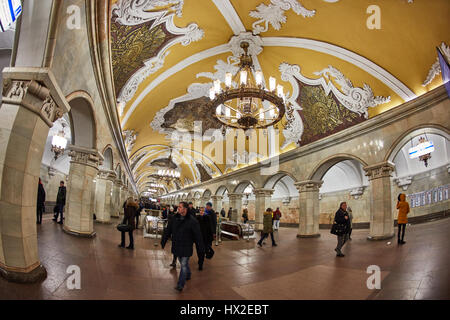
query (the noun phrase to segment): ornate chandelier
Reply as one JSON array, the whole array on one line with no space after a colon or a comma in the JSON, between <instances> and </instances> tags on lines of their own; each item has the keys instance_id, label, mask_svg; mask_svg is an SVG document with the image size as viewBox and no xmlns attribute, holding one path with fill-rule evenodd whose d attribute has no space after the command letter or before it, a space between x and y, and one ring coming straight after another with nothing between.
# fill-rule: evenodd
<instances>
[{"instance_id":1,"label":"ornate chandelier","mask_svg":"<svg viewBox=\"0 0 450 320\"><path fill-rule=\"evenodd\" d=\"M210 105L216 118L226 126L245 130L250 129L262 129L273 125L282 120L287 108L285 102L285 97L283 85L276 85L276 79L272 77L269 78L269 88L265 88L262 71L255 69L252 58L248 53L249 42L242 42L240 45L244 52L240 57L239 70L234 76L230 73L226 73L224 85L220 80L214 81L214 85L210 90L209 94L211 100Z\"/></svg>"},{"instance_id":2,"label":"ornate chandelier","mask_svg":"<svg viewBox=\"0 0 450 320\"><path fill-rule=\"evenodd\" d=\"M51 150L54 154L54 158L56 161L58 157L64 153L66 147L68 142L66 138L65 139L65 134L64 130L66 124L62 123L62 130L52 137L52 145Z\"/></svg>"}]
</instances>

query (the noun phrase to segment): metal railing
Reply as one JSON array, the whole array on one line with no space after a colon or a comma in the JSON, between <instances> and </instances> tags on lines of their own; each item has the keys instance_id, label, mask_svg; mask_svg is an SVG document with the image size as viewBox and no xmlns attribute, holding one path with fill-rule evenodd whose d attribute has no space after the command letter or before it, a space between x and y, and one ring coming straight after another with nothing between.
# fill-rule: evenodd
<instances>
[{"instance_id":1,"label":"metal railing","mask_svg":"<svg viewBox=\"0 0 450 320\"><path fill-rule=\"evenodd\" d=\"M247 242L249 242L251 237L252 239L253 238L256 236L250 236L251 233L253 233L253 235L255 235L255 230L256 222L254 221L246 221L248 222L243 225L247 227L246 228L244 231L244 229L242 230L244 239L245 235L247 236ZM252 226L253 224L253 228Z\"/></svg>"}]
</instances>

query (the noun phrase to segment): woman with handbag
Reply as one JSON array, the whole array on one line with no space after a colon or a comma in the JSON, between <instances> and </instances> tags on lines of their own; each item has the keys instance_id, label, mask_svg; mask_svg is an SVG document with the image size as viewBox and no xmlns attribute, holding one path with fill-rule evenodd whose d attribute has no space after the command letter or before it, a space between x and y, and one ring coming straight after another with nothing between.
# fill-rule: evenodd
<instances>
[{"instance_id":1,"label":"woman with handbag","mask_svg":"<svg viewBox=\"0 0 450 320\"><path fill-rule=\"evenodd\" d=\"M342 257L346 256L341 252L341 250L347 240L348 234L350 228L349 221L349 216L347 211L347 203L342 201L338 210L335 215L334 222L331 232L337 236L337 246L335 250L337 254L336 257Z\"/></svg>"},{"instance_id":2,"label":"woman with handbag","mask_svg":"<svg viewBox=\"0 0 450 320\"><path fill-rule=\"evenodd\" d=\"M122 224L127 226L127 230L129 234L130 244L125 248L133 250L134 248L133 231L135 228L135 218L137 211L139 207L137 203L135 202L134 201L132 197L129 197L126 202L124 206L124 218ZM121 244L118 246L122 248L125 247L125 234L126 230L125 229L121 229Z\"/></svg>"}]
</instances>

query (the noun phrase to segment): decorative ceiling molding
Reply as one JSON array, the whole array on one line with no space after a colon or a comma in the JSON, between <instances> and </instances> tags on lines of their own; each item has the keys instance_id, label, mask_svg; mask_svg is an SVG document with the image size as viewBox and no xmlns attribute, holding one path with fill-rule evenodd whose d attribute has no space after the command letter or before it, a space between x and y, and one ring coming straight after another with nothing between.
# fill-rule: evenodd
<instances>
[{"instance_id":1,"label":"decorative ceiling molding","mask_svg":"<svg viewBox=\"0 0 450 320\"><path fill-rule=\"evenodd\" d=\"M279 68L282 80L290 82L293 89L292 95L287 95L287 99L292 105L294 110L298 111L302 110L301 106L297 103L300 92L299 84L296 79L307 85L316 86L321 85L327 95L332 92L337 99L344 107L353 112L364 115L367 120L368 116L368 108L376 106L390 101L390 97L374 97L371 87L364 83L363 88L355 88L350 80L346 78L339 70L331 66L315 73L323 77L316 79L311 79L306 77L301 74L301 68L297 65L291 65L287 63L282 63ZM293 112L292 126L284 128L283 133L285 140L282 149L291 143L295 143L298 145L304 130L303 122L298 112ZM340 90L335 86L334 81L340 86Z\"/></svg>"},{"instance_id":2,"label":"decorative ceiling molding","mask_svg":"<svg viewBox=\"0 0 450 320\"><path fill-rule=\"evenodd\" d=\"M184 95L171 100L167 106L156 113L156 114L150 125L152 129L162 134L166 134L166 139L170 139L174 129L162 127L165 121L164 115L174 108L179 103L194 100L203 97L209 97L209 90L212 86L214 80L220 80L221 82L225 82L225 74L229 72L235 75L239 69L237 65L239 61L239 58L244 52L240 45L243 40L249 43L248 52L252 55L253 59L263 51L262 42L261 37L253 35L249 32L245 32L232 37L228 44L228 51L231 51L232 55L227 58L227 63L222 60L218 60L214 68L216 71L215 73L207 72L201 72L196 75L197 78L205 77L211 80L211 82L205 83L193 83L188 86L187 93ZM192 134L190 138L192 141Z\"/></svg>"},{"instance_id":3,"label":"decorative ceiling molding","mask_svg":"<svg viewBox=\"0 0 450 320\"><path fill-rule=\"evenodd\" d=\"M212 0L223 16L233 31L234 34L237 35L241 33L246 31L245 27L242 22L234 8L229 0Z\"/></svg>"},{"instance_id":4,"label":"decorative ceiling molding","mask_svg":"<svg viewBox=\"0 0 450 320\"><path fill-rule=\"evenodd\" d=\"M292 47L297 48L302 48L324 53L331 55L348 62L362 69L382 82L400 96L403 100L408 101L417 97L407 86L387 71L366 58L341 47L320 41L301 38L277 37L262 37L263 46Z\"/></svg>"},{"instance_id":5,"label":"decorative ceiling molding","mask_svg":"<svg viewBox=\"0 0 450 320\"><path fill-rule=\"evenodd\" d=\"M431 67L429 71L428 75L426 79L422 85L424 87L428 85L432 82L435 77L441 73L441 68L439 60L439 57L437 57L435 62ZM450 48L445 42L441 42L440 48L448 60L450 61Z\"/></svg>"},{"instance_id":6,"label":"decorative ceiling molding","mask_svg":"<svg viewBox=\"0 0 450 320\"><path fill-rule=\"evenodd\" d=\"M296 0L271 0L271 2L268 6L262 3L257 6L256 11L252 11L248 14L253 18L260 19L252 24L253 32L256 35L268 31L269 27L269 23L275 30L281 30L281 24L286 23L285 11L292 9L297 15L301 15L304 17L313 17L315 14L315 10L308 10Z\"/></svg>"},{"instance_id":7,"label":"decorative ceiling molding","mask_svg":"<svg viewBox=\"0 0 450 320\"><path fill-rule=\"evenodd\" d=\"M127 152L128 152L128 155L130 155L133 148L135 144L138 134L133 130L127 130L123 131L124 136L124 140Z\"/></svg>"},{"instance_id":8,"label":"decorative ceiling molding","mask_svg":"<svg viewBox=\"0 0 450 320\"><path fill-rule=\"evenodd\" d=\"M124 127L132 114L137 107L150 92L160 84L164 81L180 71L191 65L213 56L228 52L229 50L228 44L224 44L200 52L193 55L183 60L174 66L168 69L162 73L149 84L139 95L128 110L122 122L122 126Z\"/></svg>"},{"instance_id":9,"label":"decorative ceiling molding","mask_svg":"<svg viewBox=\"0 0 450 320\"><path fill-rule=\"evenodd\" d=\"M169 52L168 49L177 44L187 46L192 42L200 40L205 33L200 29L197 24L193 23L184 28L177 27L174 23L174 18L175 14L180 17L182 16L183 0L120 0L112 6L112 20L123 25L136 25L155 20L150 28L150 30L162 24L170 34L178 36L166 43L155 57L143 62L145 66L140 69L129 79L121 90L117 101L121 103L130 101L134 96L140 84L151 74L163 67L165 59Z\"/></svg>"}]
</instances>

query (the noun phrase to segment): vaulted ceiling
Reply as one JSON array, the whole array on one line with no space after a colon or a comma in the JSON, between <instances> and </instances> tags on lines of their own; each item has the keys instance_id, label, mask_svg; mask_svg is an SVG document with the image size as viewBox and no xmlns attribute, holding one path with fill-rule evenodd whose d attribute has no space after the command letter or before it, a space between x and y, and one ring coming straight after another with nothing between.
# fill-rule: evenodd
<instances>
[{"instance_id":1,"label":"vaulted ceiling","mask_svg":"<svg viewBox=\"0 0 450 320\"><path fill-rule=\"evenodd\" d=\"M206 104L212 81L218 78L223 80L225 72L236 70L236 58L241 55L240 41L245 40L249 42L256 68L262 70L266 79L271 75L289 91L288 100L294 105L293 124L275 137L281 153L319 139L372 117L425 93L442 84L442 80L436 69L436 47L440 45L449 56L450 4L449 0L358 0L111 0L111 39L113 73L119 112L132 167L140 190L146 190L153 179L148 176L160 168L154 160L164 160L170 156L181 172L181 183L167 185L163 192L210 179L228 171L265 158L264 150L254 149L243 139L246 152L227 155L238 160L234 165L216 159L217 152L211 150L212 142L202 141L195 149L192 140L194 121L202 121L202 135L208 129L221 129L221 125L212 115ZM176 144L170 138L174 130L187 140ZM222 142L216 137L215 143L225 143L231 139L234 146L234 135L226 135ZM379 28L371 28L379 17Z\"/></svg>"}]
</instances>

